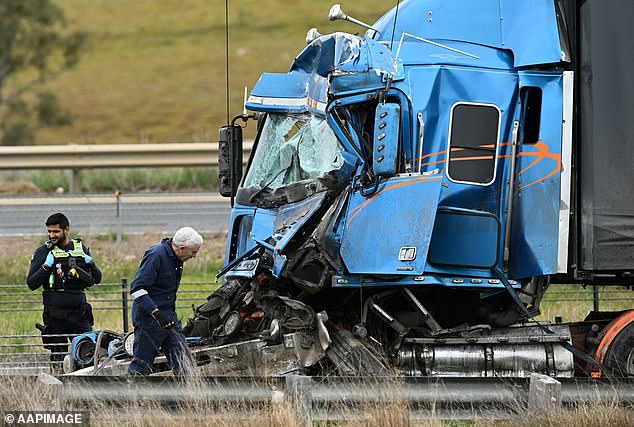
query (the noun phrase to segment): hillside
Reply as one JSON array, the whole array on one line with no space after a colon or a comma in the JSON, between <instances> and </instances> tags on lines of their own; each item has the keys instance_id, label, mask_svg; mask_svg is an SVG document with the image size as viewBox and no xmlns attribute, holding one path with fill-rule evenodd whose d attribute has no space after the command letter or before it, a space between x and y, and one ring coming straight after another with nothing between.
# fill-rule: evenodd
<instances>
[{"instance_id":1,"label":"hillside","mask_svg":"<svg viewBox=\"0 0 634 427\"><path fill-rule=\"evenodd\" d=\"M199 141L217 140L217 128L226 122L225 61L225 1L217 0L56 0L65 10L69 28L90 32L90 44L78 67L62 75L46 87L57 93L63 106L74 114L74 126L65 128L37 130L37 144L82 144ZM243 0L229 2L231 115L240 113L245 85L251 88L263 71L286 72L292 60L305 47L305 34L310 27L317 27L322 34L335 31L363 32L362 28L343 21L329 22L327 16L332 2L319 0ZM342 2L342 7L349 15L371 24L393 4L375 0Z\"/></svg>"}]
</instances>

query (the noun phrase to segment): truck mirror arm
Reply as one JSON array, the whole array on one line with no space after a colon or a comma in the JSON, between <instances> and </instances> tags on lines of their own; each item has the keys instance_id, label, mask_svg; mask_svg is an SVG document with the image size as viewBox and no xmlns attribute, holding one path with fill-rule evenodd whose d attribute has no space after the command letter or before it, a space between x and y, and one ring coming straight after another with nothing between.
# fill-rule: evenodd
<instances>
[{"instance_id":1,"label":"truck mirror arm","mask_svg":"<svg viewBox=\"0 0 634 427\"><path fill-rule=\"evenodd\" d=\"M235 126L235 122L240 119L244 122L246 123L250 119L257 120L258 118L257 114L250 114L242 113L232 118L231 122L231 126Z\"/></svg>"}]
</instances>

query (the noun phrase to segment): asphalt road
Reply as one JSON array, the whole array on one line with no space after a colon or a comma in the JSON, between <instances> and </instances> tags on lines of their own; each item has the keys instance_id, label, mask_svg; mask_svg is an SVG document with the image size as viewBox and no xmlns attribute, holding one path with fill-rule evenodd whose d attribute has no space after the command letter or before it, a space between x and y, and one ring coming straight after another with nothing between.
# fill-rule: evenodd
<instances>
[{"instance_id":1,"label":"asphalt road","mask_svg":"<svg viewBox=\"0 0 634 427\"><path fill-rule=\"evenodd\" d=\"M154 232L169 233L182 226L191 226L201 232L209 233L226 232L230 211L230 201L215 194L196 193L174 194L121 195L120 200L120 215L117 219L117 198L113 195L93 195L71 196L65 195L43 196L22 196L0 197L0 235L36 235L45 232L44 222L49 215L55 212L63 212L69 217L73 231L85 234L115 233L119 230L124 233Z\"/></svg>"}]
</instances>

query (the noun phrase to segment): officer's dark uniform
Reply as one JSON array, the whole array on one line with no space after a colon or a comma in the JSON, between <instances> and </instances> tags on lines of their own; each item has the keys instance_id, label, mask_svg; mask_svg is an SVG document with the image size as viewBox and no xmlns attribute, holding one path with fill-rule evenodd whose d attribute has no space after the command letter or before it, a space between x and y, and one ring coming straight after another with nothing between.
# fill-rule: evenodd
<instances>
[{"instance_id":1,"label":"officer's dark uniform","mask_svg":"<svg viewBox=\"0 0 634 427\"><path fill-rule=\"evenodd\" d=\"M78 239L73 239L66 245L62 247L57 247L48 242L37 249L32 257L27 282L30 289L35 290L42 287L44 329L42 330L44 347L52 351L51 360L56 361L64 360L64 353L68 352L68 339L64 337L46 337L50 334L80 334L91 330L94 323L91 306L86 302L85 288L100 282L103 275L94 262L86 263L85 256L90 254L89 249ZM43 265L50 251L54 257L54 263L52 267Z\"/></svg>"},{"instance_id":2,"label":"officer's dark uniform","mask_svg":"<svg viewBox=\"0 0 634 427\"><path fill-rule=\"evenodd\" d=\"M176 294L182 277L183 262L177 258L171 246L171 238L165 238L158 244L153 246L145 253L131 286L130 292L134 300L132 311L134 330L133 360L128 369L129 374L147 375L152 372L154 360L160 348L167 358L175 375L183 375L188 373L193 365L191 353L187 347L185 337L175 311ZM157 308L175 322L175 327L169 330L161 328L150 313Z\"/></svg>"}]
</instances>

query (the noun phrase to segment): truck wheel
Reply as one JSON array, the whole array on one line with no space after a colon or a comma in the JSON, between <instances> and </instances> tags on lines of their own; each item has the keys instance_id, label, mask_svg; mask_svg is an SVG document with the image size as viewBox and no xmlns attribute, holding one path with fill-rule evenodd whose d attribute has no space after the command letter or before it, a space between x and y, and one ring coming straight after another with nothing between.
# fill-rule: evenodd
<instances>
[{"instance_id":1,"label":"truck wheel","mask_svg":"<svg viewBox=\"0 0 634 427\"><path fill-rule=\"evenodd\" d=\"M606 351L603 364L607 371L618 377L634 376L634 323L630 323L616 336Z\"/></svg>"},{"instance_id":2,"label":"truck wheel","mask_svg":"<svg viewBox=\"0 0 634 427\"><path fill-rule=\"evenodd\" d=\"M327 357L332 361L341 375L350 376L370 376L383 375L387 373L387 369L377 356L348 330L341 330L331 336L332 342L326 353Z\"/></svg>"}]
</instances>

